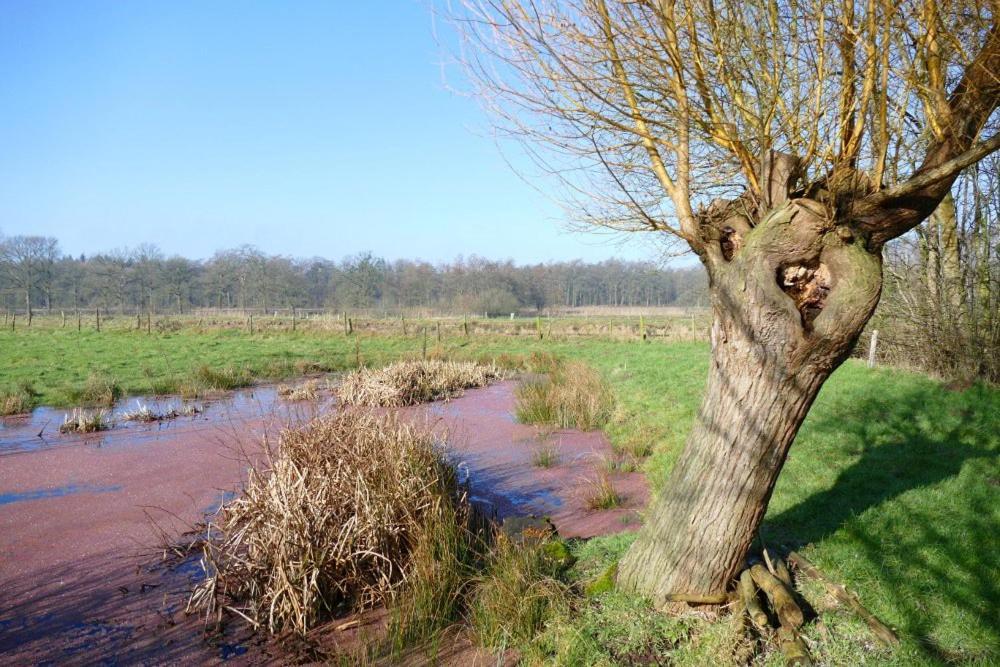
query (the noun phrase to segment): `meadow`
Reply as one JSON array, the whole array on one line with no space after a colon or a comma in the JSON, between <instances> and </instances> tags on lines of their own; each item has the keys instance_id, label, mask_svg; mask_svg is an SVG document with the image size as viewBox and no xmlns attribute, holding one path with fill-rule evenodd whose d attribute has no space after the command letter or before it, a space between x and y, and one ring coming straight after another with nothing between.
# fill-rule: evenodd
<instances>
[{"instance_id":1,"label":"meadow","mask_svg":"<svg viewBox=\"0 0 1000 667\"><path fill-rule=\"evenodd\" d=\"M848 613L830 608L821 591L804 591L806 597L823 615L824 623L807 631L822 657L833 664L936 664L944 662L989 663L1000 660L1000 559L995 540L1000 531L1000 389L978 384L956 389L921 374L887 368L870 369L851 359L827 382L798 436L772 499L759 539L768 546L797 549L826 572L857 592L868 609L898 631L903 644L893 651L875 646L865 627ZM618 405L604 429L616 449L645 470L654 489L660 489L696 415L710 356L702 320L678 315L647 319L596 317L549 320L361 320L345 323L342 318L290 320L260 317L252 326L243 320L163 319L147 324L128 317L106 320L101 331L52 318L37 318L31 327L0 331L0 392L28 391L32 403L72 407L87 397L88 386L103 383L123 395L204 391L303 374L378 366L403 358L495 359L502 364L539 351L595 368L611 386ZM712 650L712 631L654 615L642 603L612 591L593 596L582 609L551 622L534 647L569 664L614 662L604 638L618 635L679 662L705 660ZM628 534L573 544L579 560L572 574L584 582L596 578L629 546Z\"/></svg>"}]
</instances>

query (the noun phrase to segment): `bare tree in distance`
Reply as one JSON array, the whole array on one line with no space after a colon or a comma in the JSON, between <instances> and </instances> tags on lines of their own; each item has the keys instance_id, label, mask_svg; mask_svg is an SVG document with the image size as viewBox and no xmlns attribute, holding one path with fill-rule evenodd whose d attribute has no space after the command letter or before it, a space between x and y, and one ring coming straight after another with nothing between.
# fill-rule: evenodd
<instances>
[{"instance_id":1,"label":"bare tree in distance","mask_svg":"<svg viewBox=\"0 0 1000 667\"><path fill-rule=\"evenodd\" d=\"M448 10L460 34L460 62L503 133L523 142L532 158L560 181L584 221L621 230L653 232L683 240L708 270L713 313L711 366L704 400L684 449L637 540L619 565L618 584L645 593L665 608L681 602L719 602L748 553L793 440L823 383L848 355L879 301L882 285L882 250L886 243L912 229L933 212L961 171L1000 148L996 127L1000 88L1000 31L997 1L781 0L469 0Z\"/></svg>"},{"instance_id":2,"label":"bare tree in distance","mask_svg":"<svg viewBox=\"0 0 1000 667\"><path fill-rule=\"evenodd\" d=\"M0 239L0 268L7 282L17 289L23 291L28 325L30 326L33 316L33 294L43 287L44 283L51 278L51 269L58 256L58 243L55 238L39 236L24 236L20 235Z\"/></svg>"}]
</instances>

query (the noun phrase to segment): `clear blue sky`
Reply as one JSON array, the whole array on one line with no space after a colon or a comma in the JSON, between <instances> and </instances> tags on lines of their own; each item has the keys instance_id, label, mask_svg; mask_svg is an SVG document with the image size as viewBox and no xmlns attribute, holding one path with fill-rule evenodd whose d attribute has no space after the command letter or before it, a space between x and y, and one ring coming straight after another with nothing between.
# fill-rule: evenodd
<instances>
[{"instance_id":1,"label":"clear blue sky","mask_svg":"<svg viewBox=\"0 0 1000 667\"><path fill-rule=\"evenodd\" d=\"M282 2L162 2L5 0L0 6L0 233L55 235L67 253L87 253L146 242L157 243L165 253L205 258L217 249L250 243L269 253L336 258L368 249L388 258L410 257L437 261L472 254L530 262L554 259L655 258L652 239L643 236L615 246L607 237L565 232L561 210L515 176L483 130L489 126L475 102L446 91L428 5L418 0Z\"/></svg>"}]
</instances>

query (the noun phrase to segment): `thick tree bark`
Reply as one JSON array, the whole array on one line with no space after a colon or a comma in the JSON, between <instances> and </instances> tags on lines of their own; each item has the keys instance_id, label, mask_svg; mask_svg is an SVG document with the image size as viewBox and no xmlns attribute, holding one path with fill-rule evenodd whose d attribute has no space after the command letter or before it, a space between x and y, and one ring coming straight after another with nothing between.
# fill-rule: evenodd
<instances>
[{"instance_id":1,"label":"thick tree bark","mask_svg":"<svg viewBox=\"0 0 1000 667\"><path fill-rule=\"evenodd\" d=\"M848 354L877 303L881 288L881 252L867 250L849 227L829 216L829 208L812 199L782 201L756 224L730 202L712 207L707 216L709 226L720 230L718 245L708 249L713 304L712 361L707 388L694 428L660 496L654 503L640 537L619 565L619 584L650 595L659 606L667 606L681 597L711 599L721 596L741 569L795 435L823 383Z\"/></svg>"}]
</instances>

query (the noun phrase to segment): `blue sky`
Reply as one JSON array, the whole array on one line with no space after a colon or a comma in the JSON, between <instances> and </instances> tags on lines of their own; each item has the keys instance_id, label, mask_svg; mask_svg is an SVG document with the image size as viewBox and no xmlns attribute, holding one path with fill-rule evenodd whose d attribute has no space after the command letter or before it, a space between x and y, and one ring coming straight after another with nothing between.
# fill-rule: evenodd
<instances>
[{"instance_id":1,"label":"blue sky","mask_svg":"<svg viewBox=\"0 0 1000 667\"><path fill-rule=\"evenodd\" d=\"M0 233L41 234L59 237L63 250L76 255L152 241L168 254L206 257L217 249L251 242L268 253L335 258L365 250L393 259L404 257L439 261L470 254L527 262L561 259L656 258L652 239L644 235L616 243L606 236L566 232L561 209L519 179L507 166L487 132L488 122L474 102L446 91L429 10L420 0L284 2L111 2L7 0L0 5Z\"/></svg>"}]
</instances>

